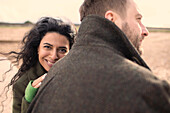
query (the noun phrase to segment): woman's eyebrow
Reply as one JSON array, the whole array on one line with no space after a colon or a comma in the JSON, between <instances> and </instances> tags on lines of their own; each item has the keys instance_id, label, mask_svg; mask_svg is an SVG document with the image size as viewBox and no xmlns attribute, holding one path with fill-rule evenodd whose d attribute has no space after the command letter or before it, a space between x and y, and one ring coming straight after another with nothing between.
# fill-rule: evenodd
<instances>
[{"instance_id":1,"label":"woman's eyebrow","mask_svg":"<svg viewBox=\"0 0 170 113\"><path fill-rule=\"evenodd\" d=\"M44 45L54 46L52 44L48 43L44 43Z\"/></svg>"},{"instance_id":2,"label":"woman's eyebrow","mask_svg":"<svg viewBox=\"0 0 170 113\"><path fill-rule=\"evenodd\" d=\"M62 46L61 46L58 48L65 49L68 47Z\"/></svg>"}]
</instances>

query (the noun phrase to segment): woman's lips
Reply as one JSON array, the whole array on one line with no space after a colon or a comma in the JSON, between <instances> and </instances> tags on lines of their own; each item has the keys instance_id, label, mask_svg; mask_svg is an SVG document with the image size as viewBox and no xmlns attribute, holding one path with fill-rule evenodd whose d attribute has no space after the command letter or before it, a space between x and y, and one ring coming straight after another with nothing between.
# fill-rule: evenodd
<instances>
[{"instance_id":1,"label":"woman's lips","mask_svg":"<svg viewBox=\"0 0 170 113\"><path fill-rule=\"evenodd\" d=\"M52 67L55 62L51 62L47 60L46 61L48 66L51 67Z\"/></svg>"}]
</instances>

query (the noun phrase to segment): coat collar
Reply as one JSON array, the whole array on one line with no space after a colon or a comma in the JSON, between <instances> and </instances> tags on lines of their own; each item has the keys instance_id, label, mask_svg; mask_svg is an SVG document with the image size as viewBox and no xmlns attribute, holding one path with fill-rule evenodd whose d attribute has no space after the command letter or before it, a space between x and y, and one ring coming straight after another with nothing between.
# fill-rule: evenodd
<instances>
[{"instance_id":1,"label":"coat collar","mask_svg":"<svg viewBox=\"0 0 170 113\"><path fill-rule=\"evenodd\" d=\"M31 81L32 80L33 80L41 76L45 73L47 73L47 72L41 65L39 61L31 68L30 69L27 73L29 73L30 77L29 75Z\"/></svg>"},{"instance_id":2,"label":"coat collar","mask_svg":"<svg viewBox=\"0 0 170 113\"><path fill-rule=\"evenodd\" d=\"M76 40L81 44L89 44L87 45L94 44L104 44L104 45L114 49L115 50L122 56L132 61L133 61L142 66L149 69L150 70L146 63L144 61L131 43L125 35L114 23L103 17L95 15L90 15L86 17L83 20L79 29L78 36Z\"/></svg>"}]
</instances>

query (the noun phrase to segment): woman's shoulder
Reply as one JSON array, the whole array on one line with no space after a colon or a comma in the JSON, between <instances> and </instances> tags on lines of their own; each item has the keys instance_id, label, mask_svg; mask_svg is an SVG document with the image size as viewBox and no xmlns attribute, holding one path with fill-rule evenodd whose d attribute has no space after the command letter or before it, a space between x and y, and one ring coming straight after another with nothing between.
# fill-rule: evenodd
<instances>
[{"instance_id":1,"label":"woman's shoulder","mask_svg":"<svg viewBox=\"0 0 170 113\"><path fill-rule=\"evenodd\" d=\"M37 79L39 77L45 73L46 73L44 69L42 67L38 61L36 64L27 71L21 75L21 76L16 82L14 85L21 85L21 84L25 86L28 86L26 85L30 82L29 81Z\"/></svg>"},{"instance_id":2,"label":"woman's shoulder","mask_svg":"<svg viewBox=\"0 0 170 113\"><path fill-rule=\"evenodd\" d=\"M26 87L30 80L29 81L28 74L29 74L28 71L26 72L14 83L13 87L16 88L14 87L19 87L23 86L24 87L25 86Z\"/></svg>"}]
</instances>

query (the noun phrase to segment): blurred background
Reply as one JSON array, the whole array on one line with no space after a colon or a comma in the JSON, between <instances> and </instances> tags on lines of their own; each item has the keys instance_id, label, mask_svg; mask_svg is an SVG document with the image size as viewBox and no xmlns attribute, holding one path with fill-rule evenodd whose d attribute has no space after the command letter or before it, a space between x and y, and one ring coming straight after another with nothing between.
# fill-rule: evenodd
<instances>
[{"instance_id":1,"label":"blurred background","mask_svg":"<svg viewBox=\"0 0 170 113\"><path fill-rule=\"evenodd\" d=\"M26 21L36 22L40 17L45 16L51 16L53 17L60 16L69 18L73 23L80 23L79 18L79 8L81 4L82 4L84 0L0 0L0 22L20 23L24 23ZM170 1L168 0L135 0L139 7L143 15L143 23L148 27L170 27L170 21L169 23L170 17L170 6L169 8Z\"/></svg>"}]
</instances>

